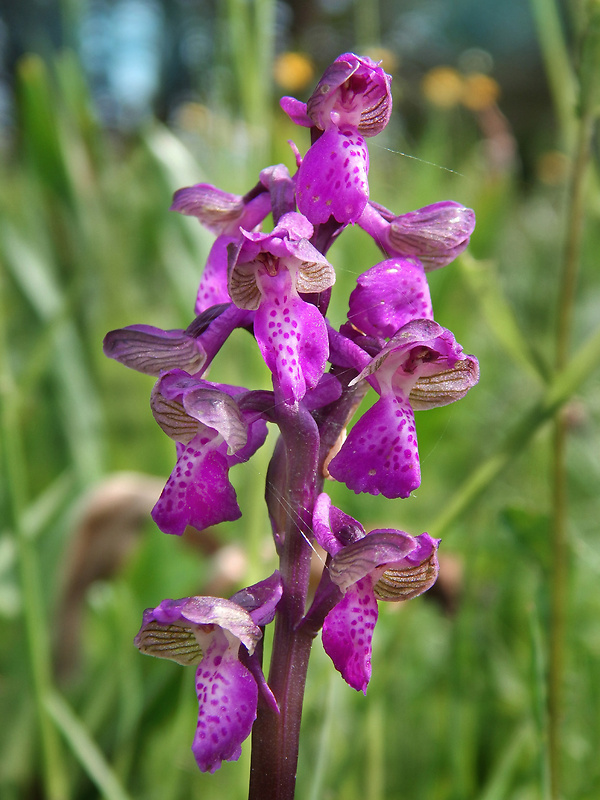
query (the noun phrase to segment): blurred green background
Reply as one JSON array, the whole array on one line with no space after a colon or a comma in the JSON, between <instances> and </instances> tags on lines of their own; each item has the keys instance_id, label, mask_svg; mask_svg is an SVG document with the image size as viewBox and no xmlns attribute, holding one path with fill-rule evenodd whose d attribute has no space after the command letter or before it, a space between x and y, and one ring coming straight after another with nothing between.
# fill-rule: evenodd
<instances>
[{"instance_id":1,"label":"blurred green background","mask_svg":"<svg viewBox=\"0 0 600 800\"><path fill-rule=\"evenodd\" d=\"M211 238L196 222L167 211L176 188L204 181L243 195L269 163L295 164L286 139L307 150L306 132L290 124L277 105L282 93L306 99L327 63L346 50L378 57L393 76L394 114L386 131L371 142L370 196L399 213L447 198L475 208L478 225L466 255L430 277L436 319L481 361L481 382L460 404L416 415L424 481L406 502L360 496L328 484L335 503L370 527L393 527L442 536L440 581L434 592L402 606L382 605L374 643L372 679L366 699L345 685L316 642L308 678L297 796L314 800L531 800L600 797L599 389L600 245L597 132L592 134L591 158L580 163L577 64L583 64L585 86L599 77L581 55L582 33L591 28L584 3L529 2L293 0L177 0L23 0L0 5L0 400L2 404L0 510L0 791L2 800L243 798L247 791L249 742L238 764L227 764L214 776L199 774L190 752L196 709L192 671L141 656L132 644L144 608L166 598L205 593L229 593L268 574L276 566L262 496L271 440L249 463L231 472L244 517L198 536L166 537L150 521L149 512L174 462L174 447L153 422L148 400L153 380L103 358L101 344L107 330L135 323L186 328ZM329 253L338 275L331 307L334 322L341 324L355 277L381 258L361 229L347 229ZM211 371L211 379L266 389L269 377L247 335L237 332ZM565 247L584 222L575 300L564 293ZM561 306L572 311L567 360L556 365ZM556 415L569 445L556 474ZM547 702L558 674L559 703ZM567 538L556 539L562 517Z\"/></svg>"}]
</instances>

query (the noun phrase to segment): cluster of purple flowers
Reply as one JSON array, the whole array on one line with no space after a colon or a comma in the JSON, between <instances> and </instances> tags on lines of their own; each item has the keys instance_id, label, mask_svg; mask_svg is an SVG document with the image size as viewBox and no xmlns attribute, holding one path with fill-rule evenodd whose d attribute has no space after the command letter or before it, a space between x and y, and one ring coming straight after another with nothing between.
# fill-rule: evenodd
<instances>
[{"instance_id":1,"label":"cluster of purple flowers","mask_svg":"<svg viewBox=\"0 0 600 800\"><path fill-rule=\"evenodd\" d=\"M465 354L453 335L434 320L426 272L448 265L466 247L474 227L474 212L455 202L442 202L399 216L369 199L369 155L365 139L379 133L391 118L390 76L368 58L343 54L326 71L306 104L284 97L280 104L294 123L310 129L312 144L303 158L294 146L297 170L292 176L283 164L263 169L258 183L244 196L228 194L206 183L176 191L172 210L197 217L216 237L201 278L195 305L196 318L186 330L163 330L139 324L108 333L104 353L130 367L158 378L150 399L156 422L176 442L177 463L153 511L153 519L164 533L182 534L188 524L199 530L242 515L229 479L229 468L247 460L266 441L267 423L278 425L281 434L267 476L267 500L280 569L268 578L230 598L196 597L165 601L147 612L135 642L144 653L197 665L198 727L192 748L201 771L215 771L223 760L238 758L261 704L274 716L284 713L280 674L267 681L263 674L259 646L265 625L278 618L287 645L274 638L271 677L284 660L277 647L289 646L294 635L321 630L324 648L349 685L364 692L371 676L371 642L380 601L403 601L425 592L436 581L438 541L423 533L415 537L397 529L366 532L359 522L332 505L322 490L325 476L346 484L353 491L404 499L421 484L414 410L442 406L463 397L478 380L478 360ZM325 254L347 224L357 224L376 241L384 259L360 275L350 296L347 322L336 331L326 317L336 271ZM213 383L204 378L214 357L236 327L252 334L272 375L272 391ZM312 598L308 598L308 565L315 542L328 553L320 582ZM346 427L370 386L380 398L357 420L346 438ZM272 214L273 230L262 231L262 223Z\"/></svg>"}]
</instances>

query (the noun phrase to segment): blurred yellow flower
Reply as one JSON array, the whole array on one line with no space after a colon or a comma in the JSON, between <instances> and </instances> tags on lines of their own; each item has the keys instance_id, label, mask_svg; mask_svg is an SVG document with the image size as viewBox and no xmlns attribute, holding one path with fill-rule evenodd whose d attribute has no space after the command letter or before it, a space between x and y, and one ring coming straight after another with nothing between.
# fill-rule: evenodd
<instances>
[{"instance_id":1,"label":"blurred yellow flower","mask_svg":"<svg viewBox=\"0 0 600 800\"><path fill-rule=\"evenodd\" d=\"M543 183L549 186L558 186L562 184L566 181L568 175L570 163L569 159L564 153L554 150L550 150L540 155L537 161L536 168L538 179Z\"/></svg>"},{"instance_id":2,"label":"blurred yellow flower","mask_svg":"<svg viewBox=\"0 0 600 800\"><path fill-rule=\"evenodd\" d=\"M286 90L293 91L297 91L303 88L313 79L314 71L313 65L309 57L303 53L295 52L285 52L276 57L274 64L274 76L275 80L279 86Z\"/></svg>"},{"instance_id":3,"label":"blurred yellow flower","mask_svg":"<svg viewBox=\"0 0 600 800\"><path fill-rule=\"evenodd\" d=\"M441 66L429 70L422 79L421 87L424 95L431 103L443 108L451 108L459 103L463 92L464 77L453 67Z\"/></svg>"},{"instance_id":4,"label":"blurred yellow flower","mask_svg":"<svg viewBox=\"0 0 600 800\"><path fill-rule=\"evenodd\" d=\"M460 101L464 106L473 111L480 111L495 105L500 95L500 86L494 79L487 75L482 73L472 73L463 78L463 91Z\"/></svg>"}]
</instances>

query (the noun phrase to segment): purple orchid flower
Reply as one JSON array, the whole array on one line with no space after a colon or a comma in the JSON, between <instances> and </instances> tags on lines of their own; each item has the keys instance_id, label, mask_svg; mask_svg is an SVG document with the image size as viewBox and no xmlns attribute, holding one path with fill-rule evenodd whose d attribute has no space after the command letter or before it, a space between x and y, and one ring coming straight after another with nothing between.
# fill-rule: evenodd
<instances>
[{"instance_id":1,"label":"purple orchid flower","mask_svg":"<svg viewBox=\"0 0 600 800\"><path fill-rule=\"evenodd\" d=\"M250 199L225 192L209 184L198 184L175 191L171 209L185 215L197 217L206 228L217 235L208 256L198 291L195 306L195 313L199 314L212 306L230 301L227 285L228 245L238 241L240 237L240 227L251 230L257 227L271 211L271 202L269 192L263 191Z\"/></svg>"},{"instance_id":2,"label":"purple orchid flower","mask_svg":"<svg viewBox=\"0 0 600 800\"><path fill-rule=\"evenodd\" d=\"M295 124L313 127L313 143L298 169L296 189L298 208L313 224L325 223L332 214L337 221L344 224L357 221L363 212L369 196L368 178L369 158L364 138L378 134L388 124L392 107L390 88L391 78L376 62L347 53L338 57L325 72L306 105L291 97L282 97L281 106Z\"/></svg>"},{"instance_id":3,"label":"purple orchid flower","mask_svg":"<svg viewBox=\"0 0 600 800\"><path fill-rule=\"evenodd\" d=\"M357 493L383 494L387 498L408 497L420 484L420 467L413 409L426 409L445 405L462 398L479 380L479 366L475 357L464 354L451 332L429 319L414 319L403 326L351 383L366 379L380 395L379 399L355 424L339 452L328 465L330 475Z\"/></svg>"},{"instance_id":4,"label":"purple orchid flower","mask_svg":"<svg viewBox=\"0 0 600 800\"><path fill-rule=\"evenodd\" d=\"M366 694L371 674L371 648L373 632L378 616L378 600L399 602L418 596L430 588L436 580L439 568L436 554L439 542L426 533L413 537L402 531L387 529L374 530L367 534L360 523L331 504L330 498L324 493L317 498L313 516L313 528L316 540L331 556L328 565L329 579L341 590L342 598L325 617L322 634L323 646L336 668L351 687Z\"/></svg>"},{"instance_id":5,"label":"purple orchid flower","mask_svg":"<svg viewBox=\"0 0 600 800\"><path fill-rule=\"evenodd\" d=\"M319 310L313 305L302 300L298 293L318 293L332 286L335 280L334 269L327 260L308 240L313 234L313 226L304 216L296 212L290 212L283 215L272 232L267 234L242 230L244 240L240 248L230 247L229 293L235 304L242 309L255 310L254 333L263 357L273 376L274 384L286 403L293 403L303 398L308 388L315 388L324 371L328 353L328 341L326 324Z\"/></svg>"},{"instance_id":6,"label":"purple orchid flower","mask_svg":"<svg viewBox=\"0 0 600 800\"><path fill-rule=\"evenodd\" d=\"M396 216L386 208L373 202L369 202L357 222L371 236L386 255L419 259L426 272L446 266L466 249L475 226L475 214L471 209L452 201L445 201L436 203L408 213Z\"/></svg>"},{"instance_id":7,"label":"purple orchid flower","mask_svg":"<svg viewBox=\"0 0 600 800\"><path fill-rule=\"evenodd\" d=\"M277 711L277 704L265 681L254 651L262 636L261 627L272 621L282 590L280 573L276 571L271 577L234 595L230 600L220 598L195 596L176 600L164 600L155 608L144 611L142 625L133 642L145 654L172 660L185 666L196 664L196 689L199 705L198 720L192 750L201 771L214 773L224 760L235 761L241 754L241 744L249 735L257 713L258 694L260 690L270 706ZM239 659L244 650L247 654L245 664Z\"/></svg>"},{"instance_id":8,"label":"purple orchid flower","mask_svg":"<svg viewBox=\"0 0 600 800\"><path fill-rule=\"evenodd\" d=\"M181 535L188 524L200 530L223 521L233 521L241 516L234 489L229 480L228 473L232 465L247 461L264 442L267 434L266 424L256 412L241 411L237 403L248 392L237 387L210 383L193 377L181 370L172 370L162 375L152 391L151 406L155 418L164 431L177 442L177 463L151 515L159 528L166 533Z\"/></svg>"}]
</instances>

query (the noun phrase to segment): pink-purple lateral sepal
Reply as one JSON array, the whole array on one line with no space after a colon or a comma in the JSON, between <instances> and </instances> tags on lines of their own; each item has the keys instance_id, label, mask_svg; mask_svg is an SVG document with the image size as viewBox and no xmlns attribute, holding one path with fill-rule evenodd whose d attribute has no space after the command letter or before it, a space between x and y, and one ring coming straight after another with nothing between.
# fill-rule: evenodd
<instances>
[{"instance_id":1,"label":"pink-purple lateral sepal","mask_svg":"<svg viewBox=\"0 0 600 800\"><path fill-rule=\"evenodd\" d=\"M213 244L207 258L198 289L195 305L195 313L200 314L216 304L231 302L228 290L227 281L228 255L228 245L237 241L240 236L219 235Z\"/></svg>"},{"instance_id":2,"label":"pink-purple lateral sepal","mask_svg":"<svg viewBox=\"0 0 600 800\"><path fill-rule=\"evenodd\" d=\"M250 658L262 634L249 613L234 601L211 597L193 597L175 601L166 599L156 608L145 611L142 627L135 638L135 645L146 654L174 660L181 664L197 664L195 684L198 701L198 720L192 750L201 771L215 772L224 760L237 760L241 753L241 745L250 733L257 711L258 686L253 674L240 660L240 644L244 647Z\"/></svg>"},{"instance_id":3,"label":"pink-purple lateral sepal","mask_svg":"<svg viewBox=\"0 0 600 800\"><path fill-rule=\"evenodd\" d=\"M389 121L391 115L392 103L390 88L391 77L376 63L369 58L357 56L351 52L338 57L326 70L307 103L307 113L315 125L322 130L327 130L332 124L338 127L349 125L355 128L364 136L373 136L382 131Z\"/></svg>"},{"instance_id":4,"label":"pink-purple lateral sepal","mask_svg":"<svg viewBox=\"0 0 600 800\"><path fill-rule=\"evenodd\" d=\"M270 577L239 591L231 597L231 601L235 602L249 613L254 623L258 626L264 626L273 621L277 605L282 596L283 586L281 575L279 571L275 570Z\"/></svg>"},{"instance_id":5,"label":"pink-purple lateral sepal","mask_svg":"<svg viewBox=\"0 0 600 800\"><path fill-rule=\"evenodd\" d=\"M206 353L201 343L183 330L163 330L149 325L134 325L111 331L106 335L103 344L103 350L105 355L118 361L127 367L146 374L157 376L163 371L177 367L191 373L200 372L206 360Z\"/></svg>"},{"instance_id":6,"label":"pink-purple lateral sepal","mask_svg":"<svg viewBox=\"0 0 600 800\"><path fill-rule=\"evenodd\" d=\"M345 125L339 128L333 125L322 134L307 152L298 171L296 188L298 209L314 224L326 222L332 214L339 223L356 222L362 214L367 203L369 195L368 177L369 161L368 151L364 140L357 130Z\"/></svg>"},{"instance_id":7,"label":"pink-purple lateral sepal","mask_svg":"<svg viewBox=\"0 0 600 800\"><path fill-rule=\"evenodd\" d=\"M310 127L314 124L312 120L308 115L306 109L306 104L290 96L285 96L280 99L280 106L282 109L295 124L304 127Z\"/></svg>"},{"instance_id":8,"label":"pink-purple lateral sepal","mask_svg":"<svg viewBox=\"0 0 600 800\"><path fill-rule=\"evenodd\" d=\"M210 184L197 184L192 186L180 189L175 192L170 210L189 216L194 216L209 230L216 235L236 235L240 226L251 230L262 222L271 210L270 198L268 192L263 192L246 202L243 197L225 192Z\"/></svg>"},{"instance_id":9,"label":"pink-purple lateral sepal","mask_svg":"<svg viewBox=\"0 0 600 800\"><path fill-rule=\"evenodd\" d=\"M427 272L446 266L465 250L475 227L475 215L473 210L453 201L443 201L400 215L395 215L387 209L375 203L368 203L357 223L371 235L386 255L418 259Z\"/></svg>"},{"instance_id":10,"label":"pink-purple lateral sepal","mask_svg":"<svg viewBox=\"0 0 600 800\"><path fill-rule=\"evenodd\" d=\"M418 262L397 257L388 259L377 264L358 277L356 287L350 295L348 319L350 323L367 335L384 338L392 337L402 326L414 319L420 318L433 319L433 313L429 288L422 265Z\"/></svg>"}]
</instances>

